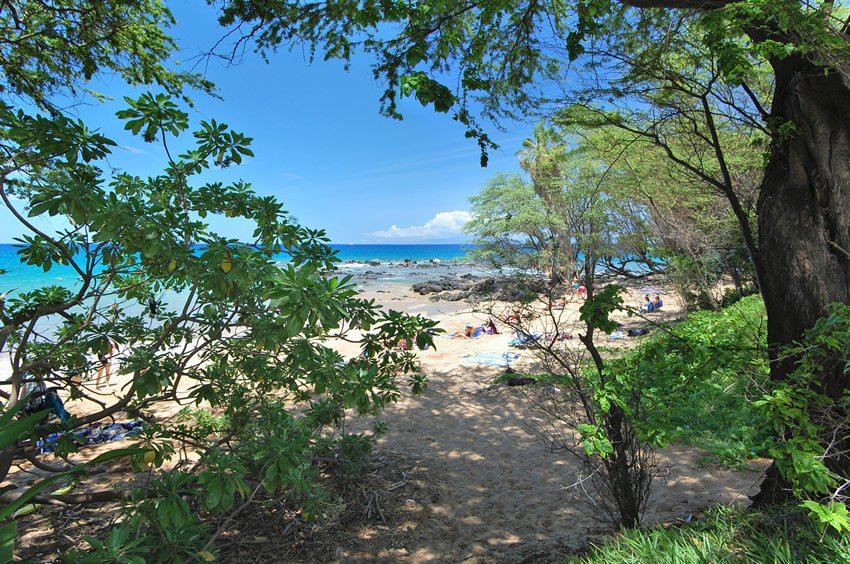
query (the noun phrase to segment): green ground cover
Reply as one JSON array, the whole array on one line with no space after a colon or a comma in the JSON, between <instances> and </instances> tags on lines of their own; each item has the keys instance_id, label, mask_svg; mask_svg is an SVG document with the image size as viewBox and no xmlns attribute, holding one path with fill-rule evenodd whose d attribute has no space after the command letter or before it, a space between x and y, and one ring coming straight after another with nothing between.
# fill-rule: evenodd
<instances>
[{"instance_id":1,"label":"green ground cover","mask_svg":"<svg viewBox=\"0 0 850 564\"><path fill-rule=\"evenodd\" d=\"M704 516L692 524L677 526L659 526L622 531L602 545L595 546L585 555L574 558L570 562L617 564L648 563L661 564L748 562L785 564L800 563L850 563L850 538L831 532L822 533L800 508L792 506L775 507L767 511L740 510L721 506L707 511Z\"/></svg>"},{"instance_id":2,"label":"green ground cover","mask_svg":"<svg viewBox=\"0 0 850 564\"><path fill-rule=\"evenodd\" d=\"M658 329L639 346L611 363L611 367L620 380L638 388L642 397L641 415L637 422L641 433L660 443L679 442L707 449L717 461L727 464L740 465L763 452L767 435L767 428L763 416L753 406L752 401L761 396L768 378L768 363L766 351L766 318L763 304L758 296L749 296L718 312L704 311L693 313L684 322Z\"/></svg>"}]
</instances>

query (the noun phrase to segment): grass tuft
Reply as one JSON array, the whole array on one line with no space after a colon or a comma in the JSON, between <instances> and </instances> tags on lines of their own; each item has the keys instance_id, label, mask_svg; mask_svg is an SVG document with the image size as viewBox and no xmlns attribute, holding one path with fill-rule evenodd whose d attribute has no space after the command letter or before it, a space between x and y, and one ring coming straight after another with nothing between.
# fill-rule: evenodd
<instances>
[{"instance_id":1,"label":"grass tuft","mask_svg":"<svg viewBox=\"0 0 850 564\"><path fill-rule=\"evenodd\" d=\"M801 509L794 506L780 506L761 511L752 511L721 507L712 508L706 512L703 519L689 525L675 526L657 526L623 531L603 544L591 548L586 554L573 558L570 562L586 564L635 564L639 563L674 564L743 562L787 564L806 563L821 563L850 564L850 538L828 532L822 535Z\"/></svg>"}]
</instances>

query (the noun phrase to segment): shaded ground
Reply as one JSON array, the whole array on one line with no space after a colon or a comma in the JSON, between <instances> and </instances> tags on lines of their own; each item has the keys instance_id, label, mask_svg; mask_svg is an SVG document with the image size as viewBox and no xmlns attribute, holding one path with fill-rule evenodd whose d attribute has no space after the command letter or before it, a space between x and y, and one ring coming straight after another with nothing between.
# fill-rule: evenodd
<instances>
[{"instance_id":1,"label":"shaded ground","mask_svg":"<svg viewBox=\"0 0 850 564\"><path fill-rule=\"evenodd\" d=\"M308 523L279 502L260 500L247 506L237 519L227 525L217 544L224 562L462 562L553 562L583 547L609 529L574 489L566 488L576 481L578 466L569 458L551 453L528 431L536 418L520 390L491 384L505 368L467 363L462 357L476 352L507 352L510 335L502 334L473 339L438 339L437 349L421 353L422 369L431 382L423 397L405 396L382 415L391 430L377 445L375 463L360 482L332 479L327 486L344 498L346 507L324 524ZM766 461L754 463L752 471L740 472L701 463L705 453L695 449L676 447L659 452L663 477L656 483L646 521L676 521L712 504L744 504L759 482ZM68 507L43 510L20 521L22 556L46 562L71 546L82 546L82 535L105 536L112 516L109 506L90 509ZM445 314L442 326L449 332L461 329L465 322L482 319L467 311ZM536 366L532 353L523 350L515 368L533 372ZM352 428L369 428L371 420L353 420ZM623 318L623 323L638 323L634 318ZM577 303L569 312L576 314Z\"/></svg>"}]
</instances>

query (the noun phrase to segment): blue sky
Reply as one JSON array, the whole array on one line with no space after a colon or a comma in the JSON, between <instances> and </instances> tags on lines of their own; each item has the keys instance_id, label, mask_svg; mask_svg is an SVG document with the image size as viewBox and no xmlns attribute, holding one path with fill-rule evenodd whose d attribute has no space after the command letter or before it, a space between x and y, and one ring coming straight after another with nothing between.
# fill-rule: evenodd
<instances>
[{"instance_id":1,"label":"blue sky","mask_svg":"<svg viewBox=\"0 0 850 564\"><path fill-rule=\"evenodd\" d=\"M282 51L271 56L267 65L258 54L247 53L240 65L227 67L215 60L207 67L207 76L217 84L222 101L198 93L193 96L197 107L188 111L193 124L214 118L254 138L254 158L221 174L222 180L245 179L259 194L276 196L303 225L325 229L334 243L445 243L465 241L458 229L468 217L468 197L478 193L486 181L500 172L519 170L515 155L532 126L512 123L508 132L489 131L501 149L492 152L488 168L480 168L478 144L463 137L463 128L444 114L438 114L410 99L402 101L403 122L379 116L380 85L374 81L366 59L355 60L347 73L340 62L317 61L309 65L301 52ZM131 93L116 79L101 79L90 87L114 97L116 101L77 108L78 114L120 143L110 158L111 165L139 175L155 174L165 163L160 146L146 143L123 132L113 113L125 106L120 96ZM187 60L210 47L223 33L215 22L213 10L197 0L176 0L169 3L179 23L171 31L183 51L176 57ZM219 217L212 226L226 235L247 239L251 232L244 222ZM11 241L15 224L0 216L0 241Z\"/></svg>"}]
</instances>

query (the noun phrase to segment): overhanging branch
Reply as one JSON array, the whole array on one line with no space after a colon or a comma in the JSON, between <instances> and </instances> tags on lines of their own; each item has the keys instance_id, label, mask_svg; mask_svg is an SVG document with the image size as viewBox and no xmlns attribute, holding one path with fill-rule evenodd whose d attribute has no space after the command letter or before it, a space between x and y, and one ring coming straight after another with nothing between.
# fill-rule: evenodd
<instances>
[{"instance_id":1,"label":"overhanging branch","mask_svg":"<svg viewBox=\"0 0 850 564\"><path fill-rule=\"evenodd\" d=\"M655 8L681 9L696 10L710 10L720 8L731 3L736 0L620 0L621 3L638 9Z\"/></svg>"}]
</instances>

